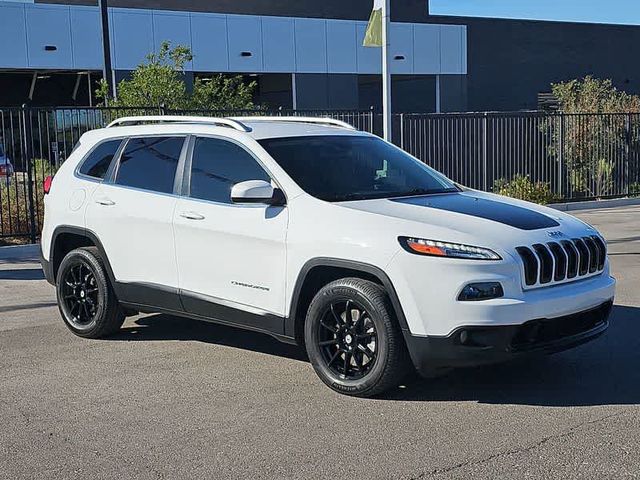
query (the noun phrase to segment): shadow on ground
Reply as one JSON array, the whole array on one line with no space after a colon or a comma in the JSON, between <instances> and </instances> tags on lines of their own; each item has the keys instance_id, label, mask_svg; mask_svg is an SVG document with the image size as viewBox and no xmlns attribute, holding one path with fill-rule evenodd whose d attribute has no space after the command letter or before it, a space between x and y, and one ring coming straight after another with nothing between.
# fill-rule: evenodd
<instances>
[{"instance_id":1,"label":"shadow on ground","mask_svg":"<svg viewBox=\"0 0 640 480\"><path fill-rule=\"evenodd\" d=\"M0 280L41 280L45 279L43 271L41 268L35 268L33 269L22 269L4 270L0 270Z\"/></svg>"},{"instance_id":2,"label":"shadow on ground","mask_svg":"<svg viewBox=\"0 0 640 480\"><path fill-rule=\"evenodd\" d=\"M454 371L441 378L429 380L417 379L383 396L378 400L394 401L471 401L494 404L515 404L551 406L629 405L640 404L640 308L615 305L612 313L610 330L596 341L570 351L551 356L535 357L507 364ZM127 327L110 340L133 341L192 340L280 356L299 361L306 361L306 356L298 347L284 344L266 335L214 324L164 315L152 315L137 319L135 327Z\"/></svg>"},{"instance_id":3,"label":"shadow on ground","mask_svg":"<svg viewBox=\"0 0 640 480\"><path fill-rule=\"evenodd\" d=\"M134 327L126 326L119 331L116 335L108 338L108 340L137 341L160 341L167 340L196 341L233 347L302 361L306 361L306 354L298 347L283 343L265 334L225 326L213 323L183 318L162 314L144 316L137 319Z\"/></svg>"}]
</instances>

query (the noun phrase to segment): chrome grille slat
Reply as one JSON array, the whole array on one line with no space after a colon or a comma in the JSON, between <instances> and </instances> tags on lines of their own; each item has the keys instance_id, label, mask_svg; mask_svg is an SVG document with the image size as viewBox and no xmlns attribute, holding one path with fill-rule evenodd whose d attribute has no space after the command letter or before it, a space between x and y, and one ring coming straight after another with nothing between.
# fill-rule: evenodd
<instances>
[{"instance_id":1,"label":"chrome grille slat","mask_svg":"<svg viewBox=\"0 0 640 480\"><path fill-rule=\"evenodd\" d=\"M601 238L597 236L591 236L598 249L599 253L599 257L597 269L602 270L604 266L606 259L607 250L605 242Z\"/></svg>"},{"instance_id":2,"label":"chrome grille slat","mask_svg":"<svg viewBox=\"0 0 640 480\"><path fill-rule=\"evenodd\" d=\"M567 278L571 279L576 277L578 273L579 259L579 253L576 248L572 241L564 240L561 243L568 257L567 274Z\"/></svg>"},{"instance_id":3,"label":"chrome grille slat","mask_svg":"<svg viewBox=\"0 0 640 480\"><path fill-rule=\"evenodd\" d=\"M606 244L600 237L595 235L556 242L549 242L545 244L539 243L528 246L520 246L515 249L520 256L524 280L525 288L529 289L570 282L596 275L604 269L606 261Z\"/></svg>"},{"instance_id":4,"label":"chrome grille slat","mask_svg":"<svg viewBox=\"0 0 640 480\"><path fill-rule=\"evenodd\" d=\"M550 252L546 246L541 244L534 244L533 248L538 257L540 264L539 273L538 280L539 278L539 283L544 284L551 282L553 275L553 258Z\"/></svg>"},{"instance_id":5,"label":"chrome grille slat","mask_svg":"<svg viewBox=\"0 0 640 480\"><path fill-rule=\"evenodd\" d=\"M589 255L589 251L587 247L582 239L572 239L577 248L579 253L579 275L582 276L586 275L588 273L590 260Z\"/></svg>"},{"instance_id":6,"label":"chrome grille slat","mask_svg":"<svg viewBox=\"0 0 640 480\"><path fill-rule=\"evenodd\" d=\"M567 276L568 257L562 246L555 242L551 242L547 244L549 249L554 257L554 262L555 266L554 273L554 281L560 281L564 280Z\"/></svg>"},{"instance_id":7,"label":"chrome grille slat","mask_svg":"<svg viewBox=\"0 0 640 480\"><path fill-rule=\"evenodd\" d=\"M583 239L589 251L589 255L590 259L589 264L589 273L592 273L596 271L599 260L598 255L599 257L599 252L595 244L595 243L591 237L584 237Z\"/></svg>"}]
</instances>

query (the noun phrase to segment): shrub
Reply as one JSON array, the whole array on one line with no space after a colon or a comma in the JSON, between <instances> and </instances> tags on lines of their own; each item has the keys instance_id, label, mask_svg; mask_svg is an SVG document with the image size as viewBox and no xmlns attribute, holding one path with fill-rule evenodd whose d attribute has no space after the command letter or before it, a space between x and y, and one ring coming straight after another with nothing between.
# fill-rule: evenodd
<instances>
[{"instance_id":1,"label":"shrub","mask_svg":"<svg viewBox=\"0 0 640 480\"><path fill-rule=\"evenodd\" d=\"M30 231L30 225L29 194L27 176L27 172L17 172L9 179L3 178L0 182L0 235L28 235ZM33 159L32 165L33 173L33 196L36 228L39 235L42 224L44 213L44 199L43 182L46 176L55 174L56 168L48 159Z\"/></svg>"},{"instance_id":2,"label":"shrub","mask_svg":"<svg viewBox=\"0 0 640 480\"><path fill-rule=\"evenodd\" d=\"M630 129L628 123L630 117L625 115L599 115L603 114L640 113L640 97L616 89L611 80L602 80L588 76L582 79L578 79L552 85L553 94L557 97L562 112L579 116L566 118L554 123L551 152L557 154L561 154L573 192L590 197L600 198L613 194L616 177L624 174L622 170L616 170L614 163L606 157L615 149L623 149L625 144L634 145L637 141L637 134L634 129Z\"/></svg>"},{"instance_id":3,"label":"shrub","mask_svg":"<svg viewBox=\"0 0 640 480\"><path fill-rule=\"evenodd\" d=\"M549 183L541 182L533 182L528 176L520 175L516 175L512 180L500 179L495 182L493 191L498 194L510 197L544 205L551 203L556 200L556 196L551 190Z\"/></svg>"},{"instance_id":4,"label":"shrub","mask_svg":"<svg viewBox=\"0 0 640 480\"><path fill-rule=\"evenodd\" d=\"M253 94L258 84L254 81L245 84L242 76L213 75L208 79L195 78L192 91L188 90L184 80L185 65L194 59L189 47L178 45L173 48L167 40L161 44L159 51L147 55L146 61L140 64L132 73L130 79L120 81L117 86L117 100L110 97L107 85L103 78L95 95L102 101L112 107L165 107L170 110L247 110L254 109Z\"/></svg>"}]
</instances>

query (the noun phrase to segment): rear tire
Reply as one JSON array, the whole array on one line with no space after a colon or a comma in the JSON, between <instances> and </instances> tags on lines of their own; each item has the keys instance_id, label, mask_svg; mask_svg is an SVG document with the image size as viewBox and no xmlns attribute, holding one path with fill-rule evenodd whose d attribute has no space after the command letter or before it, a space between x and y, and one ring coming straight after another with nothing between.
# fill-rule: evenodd
<instances>
[{"instance_id":1,"label":"rear tire","mask_svg":"<svg viewBox=\"0 0 640 480\"><path fill-rule=\"evenodd\" d=\"M56 283L56 290L59 309L66 326L75 334L84 338L101 338L111 335L120 329L125 319L124 313L119 304L107 275L104 264L97 247L82 247L69 252L62 261L58 269Z\"/></svg>"},{"instance_id":2,"label":"rear tire","mask_svg":"<svg viewBox=\"0 0 640 480\"><path fill-rule=\"evenodd\" d=\"M361 397L370 397L381 393L401 383L407 373L412 371L406 347L387 293L381 286L369 281L357 278L345 278L331 282L320 290L313 299L308 310L305 323L305 342L308 355L316 373L325 384L339 393Z\"/></svg>"}]
</instances>

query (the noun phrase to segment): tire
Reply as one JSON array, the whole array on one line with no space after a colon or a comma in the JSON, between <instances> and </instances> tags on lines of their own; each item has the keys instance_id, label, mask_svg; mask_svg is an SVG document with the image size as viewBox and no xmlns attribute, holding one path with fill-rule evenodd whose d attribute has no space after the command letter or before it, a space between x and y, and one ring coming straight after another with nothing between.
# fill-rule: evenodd
<instances>
[{"instance_id":1,"label":"tire","mask_svg":"<svg viewBox=\"0 0 640 480\"><path fill-rule=\"evenodd\" d=\"M58 269L56 281L56 292L59 309L66 326L77 336L94 339L101 338L114 334L123 324L125 317L108 278L104 263L96 247L84 247L73 250L64 257Z\"/></svg>"},{"instance_id":2,"label":"tire","mask_svg":"<svg viewBox=\"0 0 640 480\"><path fill-rule=\"evenodd\" d=\"M308 356L317 374L326 385L340 393L353 396L368 397L377 395L400 384L406 375L412 371L406 347L387 293L384 288L372 282L357 278L344 278L329 283L316 294L309 307L305 323L305 342Z\"/></svg>"}]
</instances>

